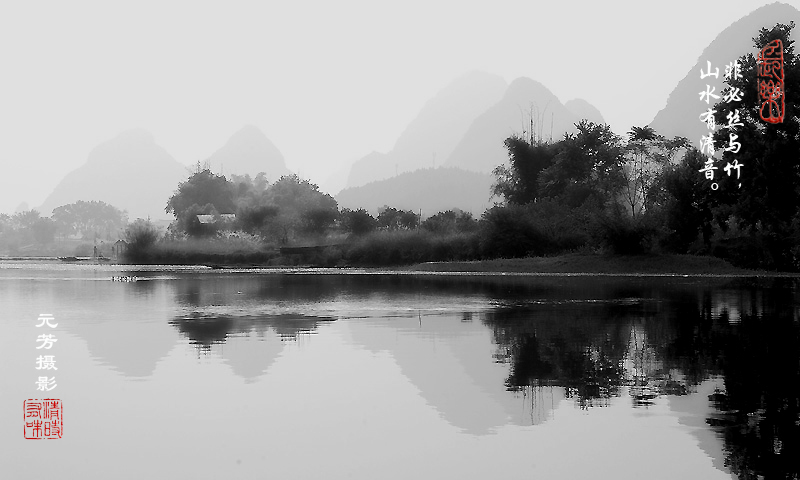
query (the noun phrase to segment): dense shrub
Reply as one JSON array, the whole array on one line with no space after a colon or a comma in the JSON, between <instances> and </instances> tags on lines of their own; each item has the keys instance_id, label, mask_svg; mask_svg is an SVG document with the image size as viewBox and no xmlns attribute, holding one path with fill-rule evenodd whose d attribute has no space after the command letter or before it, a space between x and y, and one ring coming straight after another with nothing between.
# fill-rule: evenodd
<instances>
[{"instance_id":1,"label":"dense shrub","mask_svg":"<svg viewBox=\"0 0 800 480\"><path fill-rule=\"evenodd\" d=\"M392 207L384 206L381 209L377 218L377 223L378 227L388 230L394 230L401 229L410 230L416 228L419 224L419 216L412 211L398 210Z\"/></svg>"},{"instance_id":2,"label":"dense shrub","mask_svg":"<svg viewBox=\"0 0 800 480\"><path fill-rule=\"evenodd\" d=\"M624 214L615 213L608 215L599 215L594 225L594 232L601 245L612 253L621 254L637 254L652 253L657 246L660 232L652 216L642 216L635 218L630 217Z\"/></svg>"},{"instance_id":3,"label":"dense shrub","mask_svg":"<svg viewBox=\"0 0 800 480\"><path fill-rule=\"evenodd\" d=\"M125 238L128 244L126 256L133 260L142 260L148 256L150 248L155 244L159 237L158 229L149 221L140 218L127 226L125 230Z\"/></svg>"},{"instance_id":4,"label":"dense shrub","mask_svg":"<svg viewBox=\"0 0 800 480\"><path fill-rule=\"evenodd\" d=\"M159 263L182 264L250 264L264 263L277 255L273 245L262 242L258 236L241 233L233 233L210 238L190 238L183 240L164 240L152 246L148 251L148 260Z\"/></svg>"},{"instance_id":5,"label":"dense shrub","mask_svg":"<svg viewBox=\"0 0 800 480\"><path fill-rule=\"evenodd\" d=\"M374 231L377 225L377 220L363 208L354 210L343 208L339 216L340 224L344 232L350 233L356 235L363 235Z\"/></svg>"},{"instance_id":6,"label":"dense shrub","mask_svg":"<svg viewBox=\"0 0 800 480\"><path fill-rule=\"evenodd\" d=\"M485 212L483 218L482 249L488 257L500 257L507 258L531 255L540 255L552 250L552 245L548 242L544 233L529 219L526 206L510 205L506 207L495 207Z\"/></svg>"},{"instance_id":7,"label":"dense shrub","mask_svg":"<svg viewBox=\"0 0 800 480\"><path fill-rule=\"evenodd\" d=\"M422 221L421 228L434 233L444 234L448 233L465 232L471 232L476 230L478 226L478 222L473 217L471 213L456 209L438 213Z\"/></svg>"},{"instance_id":8,"label":"dense shrub","mask_svg":"<svg viewBox=\"0 0 800 480\"><path fill-rule=\"evenodd\" d=\"M570 251L585 245L589 237L587 215L582 209L572 209L555 200L543 199L534 203L522 205L495 206L485 212L482 221L482 246L484 257L513 257L550 255L565 251Z\"/></svg>"},{"instance_id":9,"label":"dense shrub","mask_svg":"<svg viewBox=\"0 0 800 480\"><path fill-rule=\"evenodd\" d=\"M396 231L379 231L355 239L348 245L344 254L346 262L350 264L377 266L386 266L435 261L470 260L480 257L479 241L477 233L459 233L447 235L435 235L423 230L408 231L398 230Z\"/></svg>"}]
</instances>

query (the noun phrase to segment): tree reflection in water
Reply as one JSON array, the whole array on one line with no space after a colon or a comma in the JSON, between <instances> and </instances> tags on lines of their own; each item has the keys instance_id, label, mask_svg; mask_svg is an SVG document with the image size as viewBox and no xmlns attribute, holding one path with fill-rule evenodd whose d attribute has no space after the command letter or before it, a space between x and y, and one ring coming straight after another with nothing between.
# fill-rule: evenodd
<instances>
[{"instance_id":1,"label":"tree reflection in water","mask_svg":"<svg viewBox=\"0 0 800 480\"><path fill-rule=\"evenodd\" d=\"M778 279L766 281L743 281L727 289L712 288L663 290L655 298L646 291L637 292L636 299L627 301L614 300L618 295L606 295L610 300L537 302L497 309L485 315L485 322L493 331L496 346L495 361L511 364L505 387L510 390L526 392L541 385L560 386L582 408L606 405L610 397L629 393L635 407L646 407L661 396L691 394L702 381L718 376L724 380L725 389L708 396L715 413L706 421L724 440L725 464L740 478L800 478L800 323L797 280Z\"/></svg>"},{"instance_id":2,"label":"tree reflection in water","mask_svg":"<svg viewBox=\"0 0 800 480\"><path fill-rule=\"evenodd\" d=\"M209 352L213 344L223 344L230 336L254 334L261 337L271 331L282 340L296 340L299 335L313 333L320 324L335 321L333 317L314 317L296 314L266 315L257 317L247 316L233 316L207 315L196 313L186 317L176 318L169 322L189 339L190 343L196 346L199 352Z\"/></svg>"}]
</instances>

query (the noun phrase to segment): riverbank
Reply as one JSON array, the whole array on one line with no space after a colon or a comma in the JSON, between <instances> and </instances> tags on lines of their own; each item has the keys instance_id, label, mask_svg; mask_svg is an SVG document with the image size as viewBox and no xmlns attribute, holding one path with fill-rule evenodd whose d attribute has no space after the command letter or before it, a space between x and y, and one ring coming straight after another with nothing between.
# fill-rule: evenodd
<instances>
[{"instance_id":1,"label":"riverbank","mask_svg":"<svg viewBox=\"0 0 800 480\"><path fill-rule=\"evenodd\" d=\"M800 273L753 270L736 267L719 258L693 255L611 255L589 254L567 254L557 256L483 260L479 261L430 262L391 267L379 267L360 265L339 266L300 262L293 258L276 257L264 262L254 258L247 261L233 257L218 257L211 261L181 262L144 263L159 266L193 266L213 269L234 270L248 269L257 270L323 270L327 273L343 272L378 273L390 271L397 273L448 274L463 273L496 275L506 273L510 274L553 275L565 274L614 275L704 275L735 276L783 276L800 277ZM0 257L0 261L7 260L9 264L21 261L41 263L96 265L100 263L107 265L111 262L64 262L54 257ZM142 263L113 263L109 266L137 265L141 268Z\"/></svg>"},{"instance_id":2,"label":"riverbank","mask_svg":"<svg viewBox=\"0 0 800 480\"><path fill-rule=\"evenodd\" d=\"M719 258L703 256L666 254L662 255L608 255L586 254L568 254L550 257L535 257L455 262L427 262L404 267L403 270L432 272L517 273L577 273L629 275L636 274L733 275L746 275L795 276L799 274L738 268Z\"/></svg>"}]
</instances>

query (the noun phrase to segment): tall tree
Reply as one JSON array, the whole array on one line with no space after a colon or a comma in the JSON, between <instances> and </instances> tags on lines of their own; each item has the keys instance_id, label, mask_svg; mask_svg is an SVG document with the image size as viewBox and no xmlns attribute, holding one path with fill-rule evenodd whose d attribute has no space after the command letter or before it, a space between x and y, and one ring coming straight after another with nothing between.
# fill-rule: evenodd
<instances>
[{"instance_id":1,"label":"tall tree","mask_svg":"<svg viewBox=\"0 0 800 480\"><path fill-rule=\"evenodd\" d=\"M301 179L296 175L288 175L282 177L266 190L264 198L267 204L278 206L278 213L275 219L275 225L282 233L281 238L284 243L288 242L291 236L299 234L311 234L318 235L333 224L338 216L338 205L335 199L329 195L319 191L318 186L306 180Z\"/></svg>"},{"instance_id":2,"label":"tall tree","mask_svg":"<svg viewBox=\"0 0 800 480\"><path fill-rule=\"evenodd\" d=\"M419 216L412 211L399 210L392 207L385 206L380 209L377 219L377 225L382 228L389 230L396 230L401 229L410 230L416 228L419 222Z\"/></svg>"},{"instance_id":3,"label":"tall tree","mask_svg":"<svg viewBox=\"0 0 800 480\"><path fill-rule=\"evenodd\" d=\"M679 150L688 146L688 140L682 137L677 137L669 140L658 134L650 126L640 127L633 126L628 133L628 141L624 148L625 160L622 169L622 174L624 178L622 193L626 206L634 218L650 209L659 197L660 180L664 171L672 162L676 154Z\"/></svg>"},{"instance_id":4,"label":"tall tree","mask_svg":"<svg viewBox=\"0 0 800 480\"><path fill-rule=\"evenodd\" d=\"M524 204L535 201L543 195L539 183L539 176L541 172L552 164L559 148L558 144L533 143L527 139L520 136L515 135L505 139L504 144L508 152L510 166L500 165L494 169L493 173L497 179L492 188L493 195L500 197L509 203Z\"/></svg>"},{"instance_id":5,"label":"tall tree","mask_svg":"<svg viewBox=\"0 0 800 480\"><path fill-rule=\"evenodd\" d=\"M206 169L197 172L180 184L168 201L165 211L174 214L179 230L184 231L191 235L199 236L212 234L216 232L215 226L210 224L203 224L197 219L197 214L221 214L234 213L236 209L234 199L235 187L227 180L225 176L213 174L210 170Z\"/></svg>"},{"instance_id":6,"label":"tall tree","mask_svg":"<svg viewBox=\"0 0 800 480\"><path fill-rule=\"evenodd\" d=\"M362 235L374 231L377 224L376 219L369 214L365 209L361 208L356 210L352 210L347 208L343 208L340 213L340 223L344 231L357 235Z\"/></svg>"},{"instance_id":7,"label":"tall tree","mask_svg":"<svg viewBox=\"0 0 800 480\"><path fill-rule=\"evenodd\" d=\"M665 208L666 213L665 223L668 230L666 242L671 249L680 253L686 253L701 233L705 246L710 248L712 229L713 211L718 201L718 197L704 184L705 180L699 170L703 168L705 158L697 148L689 148L679 165L671 166L667 168L663 175L663 184L668 198Z\"/></svg>"},{"instance_id":8,"label":"tall tree","mask_svg":"<svg viewBox=\"0 0 800 480\"><path fill-rule=\"evenodd\" d=\"M78 201L74 203L60 206L54 209L52 217L56 223L58 231L61 235L78 234L85 237L92 235L104 235L108 237L113 234L120 232L125 225L127 220L126 212L104 202L100 201Z\"/></svg>"},{"instance_id":9,"label":"tall tree","mask_svg":"<svg viewBox=\"0 0 800 480\"><path fill-rule=\"evenodd\" d=\"M562 142L562 147L556 156L552 165L540 173L540 181L543 192L549 196L558 197L571 206L580 206L592 197L599 206L614 201L620 190L623 182L622 167L624 160L622 139L611 131L607 124L598 125L584 119L575 125L578 130L577 134L567 134Z\"/></svg>"},{"instance_id":10,"label":"tall tree","mask_svg":"<svg viewBox=\"0 0 800 480\"><path fill-rule=\"evenodd\" d=\"M202 205L211 204L220 213L233 213L235 208L233 187L224 176L214 174L209 170L203 170L194 174L187 180L180 183L177 189L168 201L165 209L166 213L172 213L179 219L192 205Z\"/></svg>"}]
</instances>

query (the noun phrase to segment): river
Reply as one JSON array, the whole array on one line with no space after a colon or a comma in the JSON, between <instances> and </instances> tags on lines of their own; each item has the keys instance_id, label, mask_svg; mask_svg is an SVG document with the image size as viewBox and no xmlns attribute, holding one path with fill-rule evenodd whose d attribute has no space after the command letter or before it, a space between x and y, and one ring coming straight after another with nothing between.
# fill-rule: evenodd
<instances>
[{"instance_id":1,"label":"river","mask_svg":"<svg viewBox=\"0 0 800 480\"><path fill-rule=\"evenodd\" d=\"M800 473L800 283L797 278L416 275L398 272L307 270L266 271L163 267L129 267L0 261L0 460L4 478L280 478L336 479L485 478L711 479L716 478L796 478ZM61 438L47 439L30 428L28 404L42 399L60 400Z\"/></svg>"}]
</instances>

